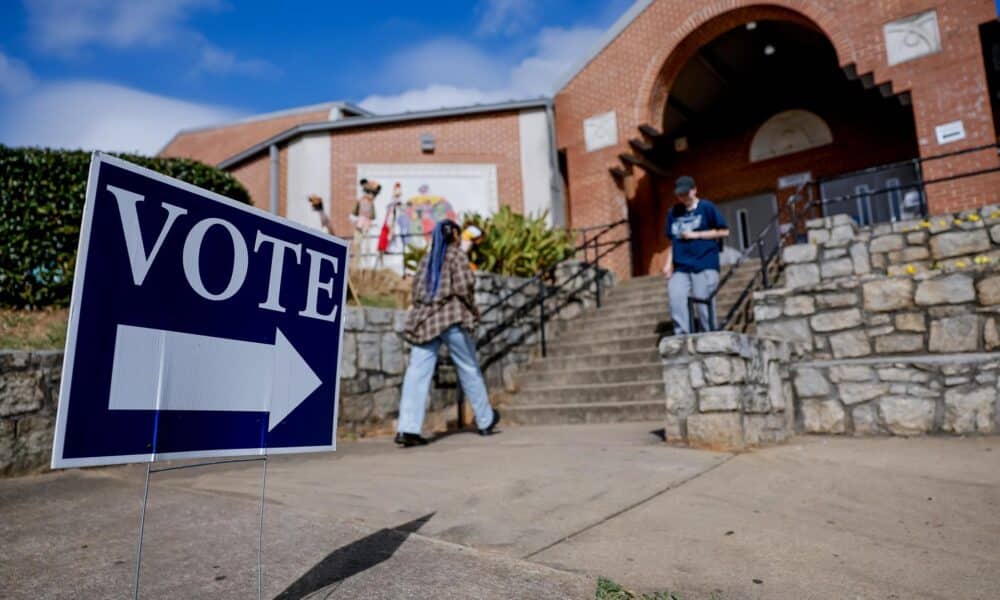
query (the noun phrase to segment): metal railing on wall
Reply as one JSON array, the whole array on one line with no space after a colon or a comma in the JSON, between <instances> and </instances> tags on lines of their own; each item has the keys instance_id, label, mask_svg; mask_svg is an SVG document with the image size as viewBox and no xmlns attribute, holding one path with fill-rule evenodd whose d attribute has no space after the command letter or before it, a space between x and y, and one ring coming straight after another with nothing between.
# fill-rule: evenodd
<instances>
[{"instance_id":1,"label":"metal railing on wall","mask_svg":"<svg viewBox=\"0 0 1000 600\"><path fill-rule=\"evenodd\" d=\"M738 326L745 330L752 320L750 300L754 291L773 287L780 276L781 265L778 259L782 248L790 243L804 242L806 221L827 215L832 207L861 198L870 198L885 195L887 200L893 195L901 195L908 191L918 191L921 199L916 218L927 217L926 188L930 186L1000 172L1000 167L991 167L926 179L921 178L924 163L1000 148L1000 144L994 143L888 165L879 166L839 176L871 175L879 172L897 168L902 164L913 163L919 179L913 183L896 185L826 198L819 195L805 193L808 187L822 182L806 181L800 184L786 202L790 217L789 223L781 224L779 214L774 214L744 251L708 297L688 297L689 331L694 332L702 330L696 309L700 305L705 306L708 317L708 330L725 330ZM755 251L760 260L759 268L739 292L736 300L721 321L716 322L716 299L736 272ZM765 251L768 237L777 231L777 242L770 251Z\"/></svg>"},{"instance_id":2,"label":"metal railing on wall","mask_svg":"<svg viewBox=\"0 0 1000 600\"><path fill-rule=\"evenodd\" d=\"M480 321L489 321L490 315L499 315L496 322L489 326L477 336L476 347L480 354L480 367L484 371L504 358L517 348L529 342L537 332L539 352L544 359L548 354L548 341L546 335L546 324L558 316L561 310L592 289L597 307L601 306L603 280L607 272L601 265L601 261L631 239L626 219L577 231L582 241L574 248L574 256L582 256L573 273L563 278L557 276L562 263L550 267L505 292L501 298L480 312ZM464 424L464 406L461 387L450 377L443 376L443 372L454 369L450 361L440 362L433 378L437 388L455 388L459 429ZM613 232L623 227L627 227L623 238L605 239Z\"/></svg>"}]
</instances>

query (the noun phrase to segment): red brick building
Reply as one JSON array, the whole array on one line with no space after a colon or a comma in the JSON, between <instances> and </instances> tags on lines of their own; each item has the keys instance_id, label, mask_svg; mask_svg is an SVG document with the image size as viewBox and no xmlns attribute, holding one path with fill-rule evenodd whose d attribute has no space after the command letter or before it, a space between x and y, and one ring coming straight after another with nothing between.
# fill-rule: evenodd
<instances>
[{"instance_id":1,"label":"red brick building","mask_svg":"<svg viewBox=\"0 0 1000 600\"><path fill-rule=\"evenodd\" d=\"M756 225L780 208L783 211L797 180L807 177L820 183L812 193L856 196L841 204L863 220L897 218L901 197L892 197L897 213L881 215L894 193L876 191L999 167L995 113L997 87L990 85L999 61L994 0L639 0L608 33L600 49L569 74L555 96L557 143L568 167L569 216L574 227L630 218L634 241L631 253L614 257L618 273L654 272L662 266L665 243L661 223L673 202L672 181L678 174L693 174L702 195L726 207L731 221L740 220L752 238ZM1000 173L988 173L913 188L922 191L930 214L961 210L1000 199ZM985 146L983 150L915 164L911 160ZM839 178L835 176L898 162L911 161L900 167ZM741 222L730 222L738 248Z\"/></svg>"},{"instance_id":2,"label":"red brick building","mask_svg":"<svg viewBox=\"0 0 1000 600\"><path fill-rule=\"evenodd\" d=\"M228 170L245 183L258 205L298 220L310 221L305 196L321 194L337 231L349 231L347 215L358 193L358 179L368 176L389 185L398 180L466 204L455 209L494 210L503 204L524 212L549 211L556 226L584 227L629 219L634 244L615 253L611 265L621 275L650 273L661 268L666 245L661 226L673 202L672 182L680 173L695 176L702 196L718 202L734 231L727 244L740 251L777 212L788 222L790 196L831 200L822 209L827 215L845 211L864 223L907 218L925 209L932 214L962 210L1000 200L1000 160L997 153L1000 105L1000 28L993 0L770 0L766 5L746 0L638 0L606 34L601 43L561 82L553 99L376 117L344 103L307 107L221 127L178 134L162 153L195 157Z\"/></svg>"}]
</instances>

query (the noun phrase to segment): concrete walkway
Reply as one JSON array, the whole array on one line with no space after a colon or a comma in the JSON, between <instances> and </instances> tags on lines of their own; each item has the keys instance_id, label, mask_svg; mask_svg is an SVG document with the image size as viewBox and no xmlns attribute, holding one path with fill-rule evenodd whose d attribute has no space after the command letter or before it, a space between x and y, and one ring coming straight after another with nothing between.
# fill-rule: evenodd
<instances>
[{"instance_id":1,"label":"concrete walkway","mask_svg":"<svg viewBox=\"0 0 1000 600\"><path fill-rule=\"evenodd\" d=\"M800 438L788 445L736 456L667 447L652 432L659 424L637 424L511 428L496 436L453 435L425 448L397 451L388 439L345 443L337 454L278 457L269 461L264 536L265 598L592 598L599 574L641 591L671 590L684 600L700 598L995 598L1000 582L1000 438L944 439L878 439ZM88 598L125 596L130 592L144 466L133 466L58 473L0 481L0 589L4 598ZM246 598L256 594L256 551L260 463L244 463L154 474L143 552L143 598L215 597Z\"/></svg>"}]
</instances>

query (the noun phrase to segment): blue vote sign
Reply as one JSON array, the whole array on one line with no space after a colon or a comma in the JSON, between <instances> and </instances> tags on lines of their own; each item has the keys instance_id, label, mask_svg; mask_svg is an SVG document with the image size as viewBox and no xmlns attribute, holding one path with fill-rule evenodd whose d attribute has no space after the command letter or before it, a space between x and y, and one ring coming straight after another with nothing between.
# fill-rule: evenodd
<instances>
[{"instance_id":1,"label":"blue vote sign","mask_svg":"<svg viewBox=\"0 0 1000 600\"><path fill-rule=\"evenodd\" d=\"M152 461L166 459L335 450L340 358L347 284L348 248L344 241L107 155L95 153L91 162L73 291L51 467L56 468Z\"/></svg>"}]
</instances>

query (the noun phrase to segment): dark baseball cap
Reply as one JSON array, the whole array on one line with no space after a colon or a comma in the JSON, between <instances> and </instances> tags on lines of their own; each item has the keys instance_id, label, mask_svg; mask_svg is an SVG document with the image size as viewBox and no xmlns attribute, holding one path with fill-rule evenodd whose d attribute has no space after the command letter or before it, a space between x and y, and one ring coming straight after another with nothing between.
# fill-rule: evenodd
<instances>
[{"instance_id":1,"label":"dark baseball cap","mask_svg":"<svg viewBox=\"0 0 1000 600\"><path fill-rule=\"evenodd\" d=\"M678 177L675 183L675 189L674 191L676 195L681 195L686 194L696 187L695 180L691 177L686 175Z\"/></svg>"}]
</instances>

